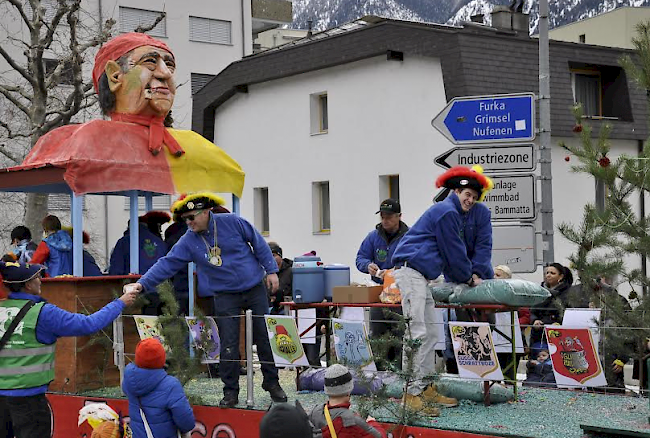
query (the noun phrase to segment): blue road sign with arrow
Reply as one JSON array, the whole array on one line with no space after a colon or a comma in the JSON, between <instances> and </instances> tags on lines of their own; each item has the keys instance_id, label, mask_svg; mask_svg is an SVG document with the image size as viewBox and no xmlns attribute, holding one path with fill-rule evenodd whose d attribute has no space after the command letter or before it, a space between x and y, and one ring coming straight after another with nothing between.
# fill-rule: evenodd
<instances>
[{"instance_id":1,"label":"blue road sign with arrow","mask_svg":"<svg viewBox=\"0 0 650 438\"><path fill-rule=\"evenodd\" d=\"M520 94L511 94L454 98L432 121L432 125L454 144L503 142L512 141L529 141L535 139L535 96L531 93L524 93Z\"/></svg>"}]
</instances>

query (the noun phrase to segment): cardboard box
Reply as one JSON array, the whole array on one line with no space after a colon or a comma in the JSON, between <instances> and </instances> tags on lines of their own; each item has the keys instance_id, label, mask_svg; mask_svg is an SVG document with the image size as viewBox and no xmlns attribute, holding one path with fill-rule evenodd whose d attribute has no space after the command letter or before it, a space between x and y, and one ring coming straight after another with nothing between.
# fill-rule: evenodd
<instances>
[{"instance_id":1,"label":"cardboard box","mask_svg":"<svg viewBox=\"0 0 650 438\"><path fill-rule=\"evenodd\" d=\"M335 286L333 289L333 297L332 301L336 303L376 303L380 302L379 296L383 289L383 286Z\"/></svg>"}]
</instances>

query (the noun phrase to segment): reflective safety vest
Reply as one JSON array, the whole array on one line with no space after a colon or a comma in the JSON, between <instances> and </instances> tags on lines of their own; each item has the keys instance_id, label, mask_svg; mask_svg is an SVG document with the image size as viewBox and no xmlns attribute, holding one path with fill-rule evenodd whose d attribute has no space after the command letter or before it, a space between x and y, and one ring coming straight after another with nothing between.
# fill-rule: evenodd
<instances>
[{"instance_id":1,"label":"reflective safety vest","mask_svg":"<svg viewBox=\"0 0 650 438\"><path fill-rule=\"evenodd\" d=\"M0 389L21 389L37 387L48 384L54 379L54 362L55 344L42 344L36 340L36 326L39 315L45 303L41 302L36 304L30 309L14 331L6 345L0 352ZM14 318L28 300L22 300L8 299L0 303L0 337L2 337Z\"/></svg>"}]
</instances>

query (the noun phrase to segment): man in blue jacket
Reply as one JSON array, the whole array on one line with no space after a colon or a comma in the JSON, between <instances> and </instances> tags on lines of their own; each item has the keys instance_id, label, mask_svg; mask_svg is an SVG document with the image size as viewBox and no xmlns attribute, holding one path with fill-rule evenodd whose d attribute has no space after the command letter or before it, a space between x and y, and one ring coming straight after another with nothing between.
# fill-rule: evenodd
<instances>
[{"instance_id":1,"label":"man in blue jacket","mask_svg":"<svg viewBox=\"0 0 650 438\"><path fill-rule=\"evenodd\" d=\"M380 205L379 210L375 213L380 215L381 222L364 239L357 254L356 261L357 269L361 272L370 274L373 281L379 284L383 284L383 279L376 276L378 270L392 269L392 255L398 243L407 231L408 227L401 219L402 214L400 202L393 199L385 199ZM401 339L404 333L399 329L398 318L394 313L402 314L401 309L396 309L392 312L385 312L383 308L377 307L370 307L370 332L372 338L377 339L389 331L395 336ZM385 358L378 358L377 363L378 370L387 370L386 364L392 362L401 357L401 346L390 346Z\"/></svg>"},{"instance_id":2,"label":"man in blue jacket","mask_svg":"<svg viewBox=\"0 0 650 438\"><path fill-rule=\"evenodd\" d=\"M256 345L263 376L262 388L269 392L274 402L286 402L287 398L279 383L278 376L263 316L268 312L267 284L273 294L278 288L278 267L266 242L256 229L247 221L237 215L228 213L214 214L209 209L224 204L224 199L209 193L197 193L179 199L172 207L172 212L187 222L189 229L172 248L168 254L157 262L138 282L125 286L125 290L149 290L176 273L190 262L197 263L198 290L213 295L213 307L221 342L221 354L220 373L224 386L224 396L219 405L226 408L235 406L238 402L239 384L239 323L242 310L251 309L253 313L253 339Z\"/></svg>"},{"instance_id":3,"label":"man in blue jacket","mask_svg":"<svg viewBox=\"0 0 650 438\"><path fill-rule=\"evenodd\" d=\"M427 287L428 282L444 274L447 281L475 286L485 279L494 277L491 265L492 233L489 209L479 202L492 187L492 181L482 174L481 170L458 166L448 170L438 178L435 185L453 190L445 200L429 208L408 231L395 249L392 260L396 268L395 280L402 296L402 304L404 315L411 318L409 326L410 338L419 341L420 345L413 359L413 369L416 379L409 387L404 399L406 405L415 410L422 410L432 415L438 415L438 410L426 407L426 402L455 407L456 400L439 395L434 385L429 387L424 379L434 373L434 347L438 340L438 329L435 318L435 303Z\"/></svg>"},{"instance_id":4,"label":"man in blue jacket","mask_svg":"<svg viewBox=\"0 0 650 438\"><path fill-rule=\"evenodd\" d=\"M51 412L45 396L49 384L54 378L54 365L55 343L60 336L87 336L100 330L113 321L125 307L132 304L138 295L135 291L125 292L123 296L113 301L92 315L70 313L46 302L40 295L42 266L15 262L0 263L0 271L4 283L11 292L0 301L0 337L4 336L14 320L22 312L26 312L9 337L7 342L0 351L0 424L6 424L10 418L16 438L51 437Z\"/></svg>"}]
</instances>

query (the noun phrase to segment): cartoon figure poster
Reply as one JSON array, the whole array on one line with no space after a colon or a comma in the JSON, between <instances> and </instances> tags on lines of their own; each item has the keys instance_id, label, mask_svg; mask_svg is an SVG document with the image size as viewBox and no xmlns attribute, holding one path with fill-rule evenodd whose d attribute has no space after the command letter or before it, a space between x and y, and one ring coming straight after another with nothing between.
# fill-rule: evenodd
<instances>
[{"instance_id":1,"label":"cartoon figure poster","mask_svg":"<svg viewBox=\"0 0 650 438\"><path fill-rule=\"evenodd\" d=\"M141 340L147 339L152 337L158 339L162 344L166 346L164 338L158 326L158 316L140 315L134 315L134 318L139 335Z\"/></svg>"},{"instance_id":2,"label":"cartoon figure poster","mask_svg":"<svg viewBox=\"0 0 650 438\"><path fill-rule=\"evenodd\" d=\"M344 364L370 371L376 371L376 367L369 342L367 333L363 321L354 321L332 318L334 340L337 360Z\"/></svg>"},{"instance_id":3,"label":"cartoon figure poster","mask_svg":"<svg viewBox=\"0 0 650 438\"><path fill-rule=\"evenodd\" d=\"M303 349L297 329L295 320L292 316L276 315L265 315L266 326L276 366L309 366L308 361Z\"/></svg>"},{"instance_id":4,"label":"cartoon figure poster","mask_svg":"<svg viewBox=\"0 0 650 438\"><path fill-rule=\"evenodd\" d=\"M569 328L565 326L546 326L545 330L552 362L555 378L558 387L582 387L587 386L594 387L608 385L598 356L590 329L586 328Z\"/></svg>"},{"instance_id":5,"label":"cartoon figure poster","mask_svg":"<svg viewBox=\"0 0 650 438\"><path fill-rule=\"evenodd\" d=\"M195 317L186 317L186 322L188 326L192 343L196 353L202 355L201 363L218 363L220 354L220 342L217 325L212 317L206 317L207 324Z\"/></svg>"},{"instance_id":6,"label":"cartoon figure poster","mask_svg":"<svg viewBox=\"0 0 650 438\"><path fill-rule=\"evenodd\" d=\"M449 322L449 327L454 351L458 366L460 377L467 378L487 380L503 380L503 375L496 354L492 337L489 323Z\"/></svg>"}]
</instances>

